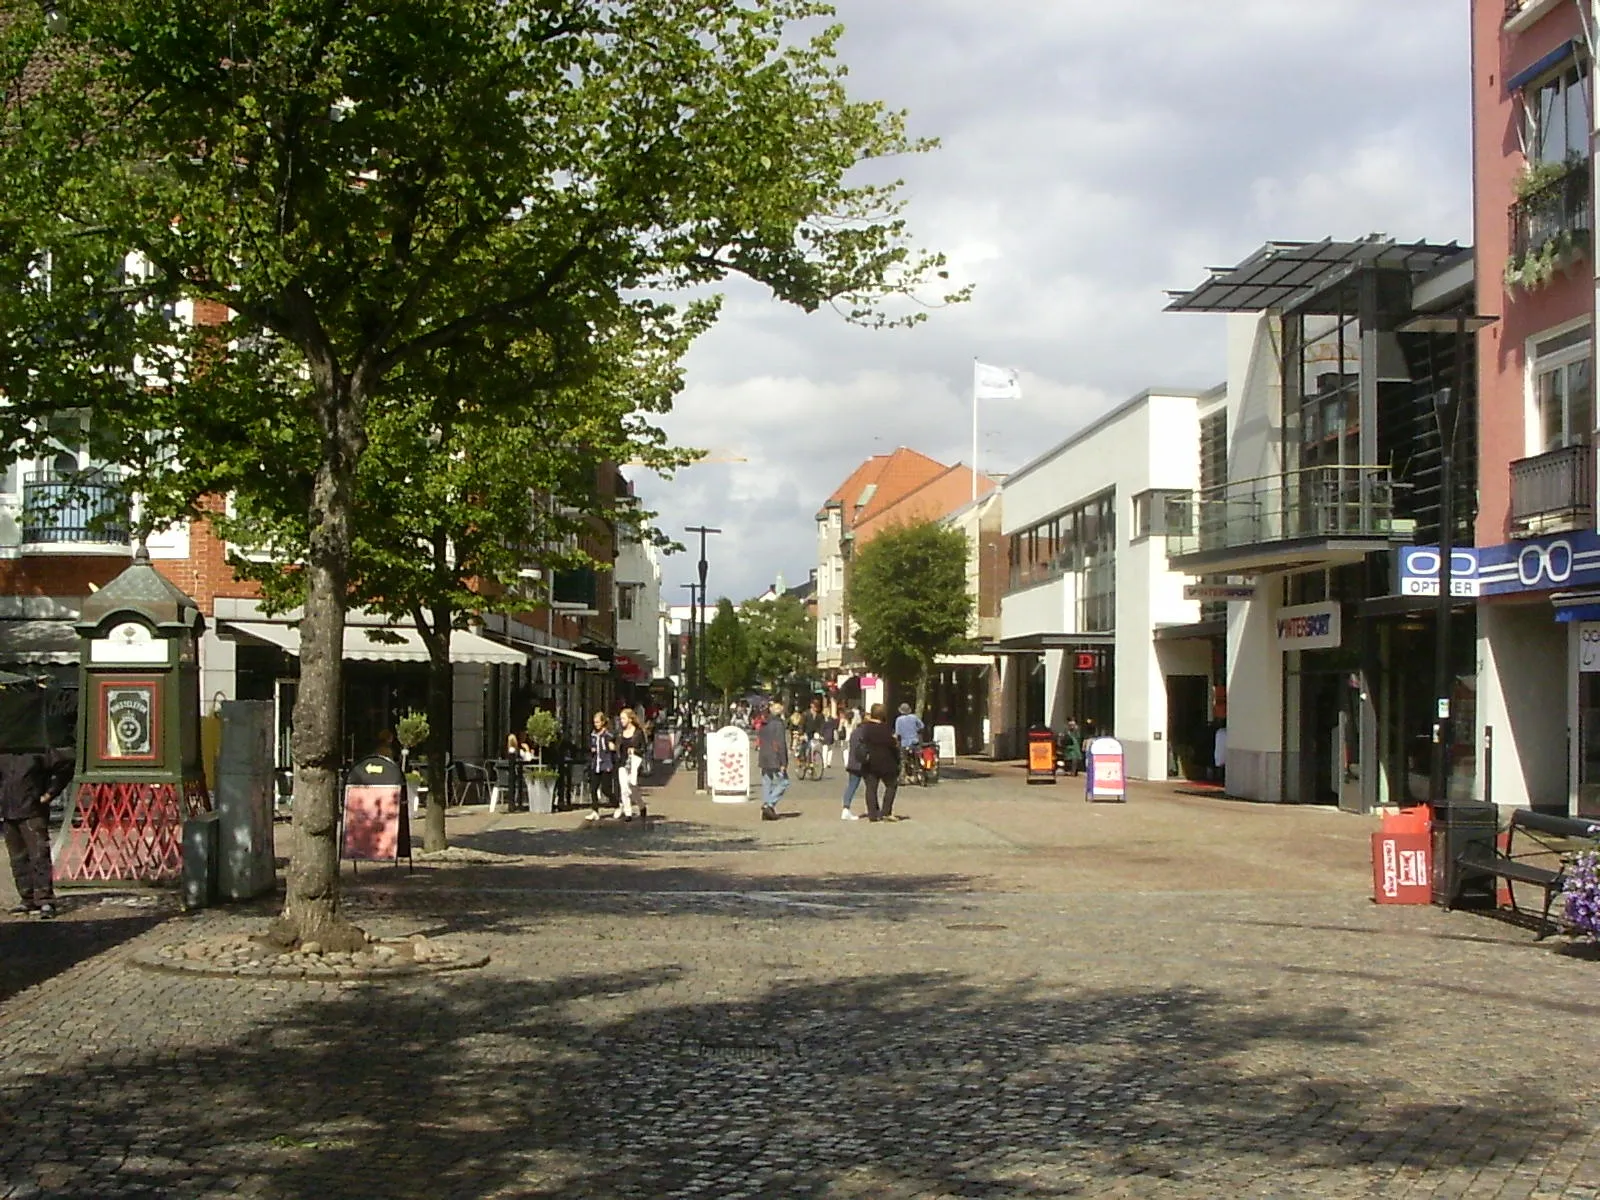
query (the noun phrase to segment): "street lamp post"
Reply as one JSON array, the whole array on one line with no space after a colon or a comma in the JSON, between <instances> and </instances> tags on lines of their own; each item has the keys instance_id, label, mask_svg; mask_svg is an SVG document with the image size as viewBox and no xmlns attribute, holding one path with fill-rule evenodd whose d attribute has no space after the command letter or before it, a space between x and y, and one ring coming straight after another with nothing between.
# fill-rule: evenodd
<instances>
[{"instance_id":1,"label":"street lamp post","mask_svg":"<svg viewBox=\"0 0 1600 1200\"><path fill-rule=\"evenodd\" d=\"M1452 464L1459 403L1459 387L1437 389L1434 394L1434 413L1439 432L1441 450L1439 559L1434 682L1435 712L1429 796L1432 803L1438 805L1448 802L1449 754L1452 737L1451 702L1451 648L1453 523L1454 517Z\"/></svg>"},{"instance_id":2,"label":"street lamp post","mask_svg":"<svg viewBox=\"0 0 1600 1200\"><path fill-rule=\"evenodd\" d=\"M686 527L686 532L699 535L698 583L699 591L699 603L695 611L698 621L698 634L695 644L696 648L695 669L697 693L703 696L705 679L703 664L703 642L705 630L705 610L708 593L706 589L708 568L706 553L706 536L722 533L721 529L702 526ZM703 726L700 731L696 757L697 765L697 791L704 793L707 789L708 773L706 761L707 739L706 731Z\"/></svg>"}]
</instances>

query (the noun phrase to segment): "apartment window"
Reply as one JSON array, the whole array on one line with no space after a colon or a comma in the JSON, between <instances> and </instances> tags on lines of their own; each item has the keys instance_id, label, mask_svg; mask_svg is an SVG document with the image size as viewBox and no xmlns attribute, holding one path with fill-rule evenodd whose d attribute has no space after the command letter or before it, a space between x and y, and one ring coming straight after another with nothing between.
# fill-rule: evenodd
<instances>
[{"instance_id":1,"label":"apartment window","mask_svg":"<svg viewBox=\"0 0 1600 1200\"><path fill-rule=\"evenodd\" d=\"M617 592L617 619L624 621L633 621L635 613L635 597L638 585L630 584L618 585Z\"/></svg>"},{"instance_id":2,"label":"apartment window","mask_svg":"<svg viewBox=\"0 0 1600 1200\"><path fill-rule=\"evenodd\" d=\"M1534 342L1531 370L1537 427L1532 452L1541 454L1588 440L1595 427L1593 396L1593 354L1588 329L1584 326Z\"/></svg>"},{"instance_id":3,"label":"apartment window","mask_svg":"<svg viewBox=\"0 0 1600 1200\"><path fill-rule=\"evenodd\" d=\"M1187 535L1192 533L1193 519L1192 493L1186 490L1162 489L1151 489L1133 496L1133 538L1166 535Z\"/></svg>"},{"instance_id":4,"label":"apartment window","mask_svg":"<svg viewBox=\"0 0 1600 1200\"><path fill-rule=\"evenodd\" d=\"M1528 161L1539 163L1559 163L1572 159L1583 159L1589 156L1590 122L1588 92L1590 65L1587 59L1569 62L1559 69L1524 88L1523 93L1527 119L1526 148Z\"/></svg>"}]
</instances>

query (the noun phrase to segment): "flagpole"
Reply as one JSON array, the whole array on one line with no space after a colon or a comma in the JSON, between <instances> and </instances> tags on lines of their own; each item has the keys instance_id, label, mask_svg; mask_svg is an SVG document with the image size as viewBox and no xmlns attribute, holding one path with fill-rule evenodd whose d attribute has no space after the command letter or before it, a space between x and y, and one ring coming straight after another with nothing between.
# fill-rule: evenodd
<instances>
[{"instance_id":1,"label":"flagpole","mask_svg":"<svg viewBox=\"0 0 1600 1200\"><path fill-rule=\"evenodd\" d=\"M974 357L973 375L972 416L972 442L971 481L971 501L975 504L978 493L978 468L979 438L977 361Z\"/></svg>"}]
</instances>

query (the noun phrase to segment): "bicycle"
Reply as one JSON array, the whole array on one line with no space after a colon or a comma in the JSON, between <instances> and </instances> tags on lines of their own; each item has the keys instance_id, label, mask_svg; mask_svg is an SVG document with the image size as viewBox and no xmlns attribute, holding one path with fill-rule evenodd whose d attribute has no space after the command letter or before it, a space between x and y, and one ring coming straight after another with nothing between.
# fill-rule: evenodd
<instances>
[{"instance_id":1,"label":"bicycle","mask_svg":"<svg viewBox=\"0 0 1600 1200\"><path fill-rule=\"evenodd\" d=\"M823 771L820 748L812 739L802 737L797 739L791 753L795 776L802 780L821 781Z\"/></svg>"},{"instance_id":2,"label":"bicycle","mask_svg":"<svg viewBox=\"0 0 1600 1200\"><path fill-rule=\"evenodd\" d=\"M932 742L924 742L915 752L919 766L922 786L931 787L938 783L940 771L938 745Z\"/></svg>"},{"instance_id":3,"label":"bicycle","mask_svg":"<svg viewBox=\"0 0 1600 1200\"><path fill-rule=\"evenodd\" d=\"M902 746L900 752L899 786L926 786L924 779L925 772L923 762L918 748Z\"/></svg>"}]
</instances>

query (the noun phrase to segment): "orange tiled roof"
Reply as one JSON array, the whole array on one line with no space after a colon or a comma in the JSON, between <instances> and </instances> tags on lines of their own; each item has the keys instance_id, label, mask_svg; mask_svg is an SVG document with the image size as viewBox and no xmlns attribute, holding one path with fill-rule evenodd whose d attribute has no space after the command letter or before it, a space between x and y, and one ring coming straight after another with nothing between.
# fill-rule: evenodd
<instances>
[{"instance_id":1,"label":"orange tiled roof","mask_svg":"<svg viewBox=\"0 0 1600 1200\"><path fill-rule=\"evenodd\" d=\"M858 467L832 495L824 507L837 504L842 508L843 528L848 530L951 469L931 458L907 447L900 447L890 454L871 457Z\"/></svg>"},{"instance_id":2,"label":"orange tiled roof","mask_svg":"<svg viewBox=\"0 0 1600 1200\"><path fill-rule=\"evenodd\" d=\"M972 472L965 464L960 464L945 469L932 479L884 505L873 504L859 517L855 528L858 544L863 544L885 528L895 525L942 519L971 502ZM981 498L997 488L995 481L979 473L978 478L978 493Z\"/></svg>"}]
</instances>

